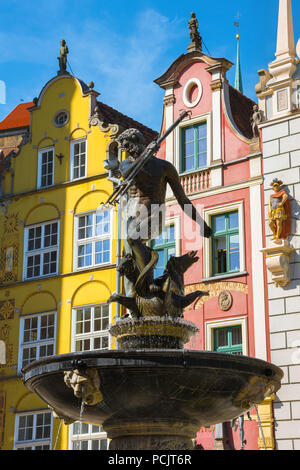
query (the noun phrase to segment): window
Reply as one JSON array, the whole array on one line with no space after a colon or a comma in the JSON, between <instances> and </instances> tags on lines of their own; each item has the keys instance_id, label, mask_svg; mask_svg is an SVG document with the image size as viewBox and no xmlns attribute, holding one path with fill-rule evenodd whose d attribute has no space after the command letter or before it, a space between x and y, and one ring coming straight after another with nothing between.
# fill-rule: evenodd
<instances>
[{"instance_id":1,"label":"window","mask_svg":"<svg viewBox=\"0 0 300 470\"><path fill-rule=\"evenodd\" d=\"M16 416L15 440L15 444L14 448L17 450L51 450L52 417L52 412L37 412L35 413L25 413Z\"/></svg>"},{"instance_id":2,"label":"window","mask_svg":"<svg viewBox=\"0 0 300 470\"><path fill-rule=\"evenodd\" d=\"M25 229L24 265L24 279L29 279L53 275L57 274L58 268L58 246L59 224L56 220L56 222L45 223L29 227Z\"/></svg>"},{"instance_id":3,"label":"window","mask_svg":"<svg viewBox=\"0 0 300 470\"><path fill-rule=\"evenodd\" d=\"M238 211L215 215L211 218L213 234L212 239L212 251L213 275L223 274L240 271L240 251L239 228L239 215Z\"/></svg>"},{"instance_id":4,"label":"window","mask_svg":"<svg viewBox=\"0 0 300 470\"><path fill-rule=\"evenodd\" d=\"M214 329L214 350L218 352L234 354L235 355L243 355L242 332L242 328L239 324L239 326L235 326L223 328L218 328Z\"/></svg>"},{"instance_id":5,"label":"window","mask_svg":"<svg viewBox=\"0 0 300 470\"><path fill-rule=\"evenodd\" d=\"M203 122L187 127L183 127L181 131L182 133L182 172L186 172L202 168L207 166L207 122Z\"/></svg>"},{"instance_id":6,"label":"window","mask_svg":"<svg viewBox=\"0 0 300 470\"><path fill-rule=\"evenodd\" d=\"M101 265L111 263L111 211L103 211L96 213L97 212L77 216L75 222L75 251L75 268L78 269Z\"/></svg>"},{"instance_id":7,"label":"window","mask_svg":"<svg viewBox=\"0 0 300 470\"><path fill-rule=\"evenodd\" d=\"M19 370L28 364L34 361L42 358L51 356L55 354L56 321L56 313L45 313L47 314L33 315L27 317L21 318L20 329L20 345L19 352L20 356L19 365Z\"/></svg>"},{"instance_id":8,"label":"window","mask_svg":"<svg viewBox=\"0 0 300 470\"><path fill-rule=\"evenodd\" d=\"M73 352L78 352L94 350L103 350L109 348L109 334L108 330L110 321L110 313L108 304L101 305L89 306L76 309L73 313Z\"/></svg>"},{"instance_id":9,"label":"window","mask_svg":"<svg viewBox=\"0 0 300 470\"><path fill-rule=\"evenodd\" d=\"M67 111L61 110L63 111L58 111L55 115L53 119L53 122L56 127L62 127L67 124L67 123L69 120L69 114Z\"/></svg>"},{"instance_id":10,"label":"window","mask_svg":"<svg viewBox=\"0 0 300 470\"><path fill-rule=\"evenodd\" d=\"M175 228L175 225L171 225L167 227L162 233L152 244L153 249L157 251L159 256L157 265L154 271L154 278L161 276L163 273L168 260L171 256L175 256L176 254Z\"/></svg>"},{"instance_id":11,"label":"window","mask_svg":"<svg viewBox=\"0 0 300 470\"><path fill-rule=\"evenodd\" d=\"M71 450L108 450L108 440L105 432L102 427L85 423L75 422L70 428L71 432L70 433L70 446L69 446Z\"/></svg>"},{"instance_id":12,"label":"window","mask_svg":"<svg viewBox=\"0 0 300 470\"><path fill-rule=\"evenodd\" d=\"M248 321L247 317L238 317L234 319L211 321L205 322L205 348L206 350L248 356Z\"/></svg>"},{"instance_id":13,"label":"window","mask_svg":"<svg viewBox=\"0 0 300 470\"><path fill-rule=\"evenodd\" d=\"M38 160L38 188L44 188L52 186L54 183L54 148L46 148L48 149L43 149L39 151Z\"/></svg>"},{"instance_id":14,"label":"window","mask_svg":"<svg viewBox=\"0 0 300 470\"><path fill-rule=\"evenodd\" d=\"M74 180L86 177L86 165L87 161L86 156L87 143L85 139L80 141L75 141L71 143L71 180Z\"/></svg>"}]
</instances>

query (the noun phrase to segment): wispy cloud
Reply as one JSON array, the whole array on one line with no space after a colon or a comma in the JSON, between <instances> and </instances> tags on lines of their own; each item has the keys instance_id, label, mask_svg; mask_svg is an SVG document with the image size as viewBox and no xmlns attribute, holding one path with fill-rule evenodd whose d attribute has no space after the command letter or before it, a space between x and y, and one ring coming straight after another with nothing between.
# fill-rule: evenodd
<instances>
[{"instance_id":1,"label":"wispy cloud","mask_svg":"<svg viewBox=\"0 0 300 470\"><path fill-rule=\"evenodd\" d=\"M87 23L78 44L78 36L71 31L69 36L75 48L80 47L76 51L74 59L74 69L82 71L87 79L93 79L105 102L142 121L148 121L148 126L155 110L160 109L159 102L162 96L162 92L152 81L163 72L164 58L170 46L170 42L178 35L178 22L170 20L153 9L138 13L134 27L127 35L107 32L106 27L97 23ZM161 116L157 116L156 127L160 124Z\"/></svg>"},{"instance_id":2,"label":"wispy cloud","mask_svg":"<svg viewBox=\"0 0 300 470\"><path fill-rule=\"evenodd\" d=\"M34 68L34 83L40 78L36 75L39 65L44 76L45 70L49 70L49 78L55 74L58 66L57 61L60 39L66 39L70 50L69 58L70 66L75 75L86 81L94 80L97 89L101 94L100 99L112 106L151 127L159 128L161 120L162 91L152 81L165 71L166 66L170 66L170 59L167 55L173 44L183 34L182 20L168 18L154 9L149 9L136 13L129 28L120 30L111 28L111 19L108 14L96 19L87 18L77 23L68 19L68 15L63 11L51 28L41 29L30 28L30 34L26 31L0 32L0 43L10 45L3 49L0 58L0 64L27 64L28 68L24 68L23 74L30 73L30 66ZM34 96L34 90L24 90L23 95ZM53 7L50 12L47 22L52 18ZM56 7L60 4L60 0L54 0ZM39 18L38 10L35 24ZM40 88L45 84L41 82Z\"/></svg>"}]
</instances>

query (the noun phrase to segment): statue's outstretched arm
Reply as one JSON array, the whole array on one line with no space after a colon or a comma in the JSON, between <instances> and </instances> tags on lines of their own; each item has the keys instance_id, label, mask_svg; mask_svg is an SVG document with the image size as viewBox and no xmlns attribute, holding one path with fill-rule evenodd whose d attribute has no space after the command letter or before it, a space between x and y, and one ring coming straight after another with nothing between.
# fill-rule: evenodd
<instances>
[{"instance_id":1,"label":"statue's outstretched arm","mask_svg":"<svg viewBox=\"0 0 300 470\"><path fill-rule=\"evenodd\" d=\"M196 209L186 195L183 188L181 184L179 175L176 169L173 165L166 161L166 178L180 206L184 212L191 216L192 220L196 221L204 230L201 230L201 234L207 238L208 238L213 234L211 229L202 218Z\"/></svg>"}]
</instances>

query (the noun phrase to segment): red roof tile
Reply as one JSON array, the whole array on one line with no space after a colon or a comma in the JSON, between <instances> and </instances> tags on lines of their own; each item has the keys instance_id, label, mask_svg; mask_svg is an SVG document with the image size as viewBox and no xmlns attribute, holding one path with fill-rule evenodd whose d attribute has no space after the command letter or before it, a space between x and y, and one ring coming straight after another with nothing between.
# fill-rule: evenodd
<instances>
[{"instance_id":1,"label":"red roof tile","mask_svg":"<svg viewBox=\"0 0 300 470\"><path fill-rule=\"evenodd\" d=\"M123 127L124 130L130 128L135 128L139 130L143 135L145 139L146 145L147 145L158 137L158 133L150 128L127 116L118 111L111 107L99 101L97 102L100 107L100 113L104 123L109 124L117 124Z\"/></svg>"},{"instance_id":2,"label":"red roof tile","mask_svg":"<svg viewBox=\"0 0 300 470\"><path fill-rule=\"evenodd\" d=\"M16 106L0 123L0 130L5 130L16 129L26 127L30 125L30 113L27 109L35 105L33 102L25 102L27 103L22 103Z\"/></svg>"}]
</instances>

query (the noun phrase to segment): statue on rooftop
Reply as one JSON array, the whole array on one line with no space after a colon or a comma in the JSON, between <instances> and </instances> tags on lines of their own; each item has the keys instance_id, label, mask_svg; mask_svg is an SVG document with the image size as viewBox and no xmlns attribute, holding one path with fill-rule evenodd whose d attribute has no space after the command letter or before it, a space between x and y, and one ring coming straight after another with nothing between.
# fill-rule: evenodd
<instances>
[{"instance_id":1,"label":"statue on rooftop","mask_svg":"<svg viewBox=\"0 0 300 470\"><path fill-rule=\"evenodd\" d=\"M58 57L59 64L60 70L59 69L59 74L63 74L66 73L67 67L67 56L69 52L65 39L60 42L61 47L60 50L60 57Z\"/></svg>"},{"instance_id":2,"label":"statue on rooftop","mask_svg":"<svg viewBox=\"0 0 300 470\"><path fill-rule=\"evenodd\" d=\"M202 51L202 39L199 33L198 29L199 25L198 21L194 12L191 13L191 18L188 24L190 31L190 38L192 43L195 43Z\"/></svg>"}]
</instances>

